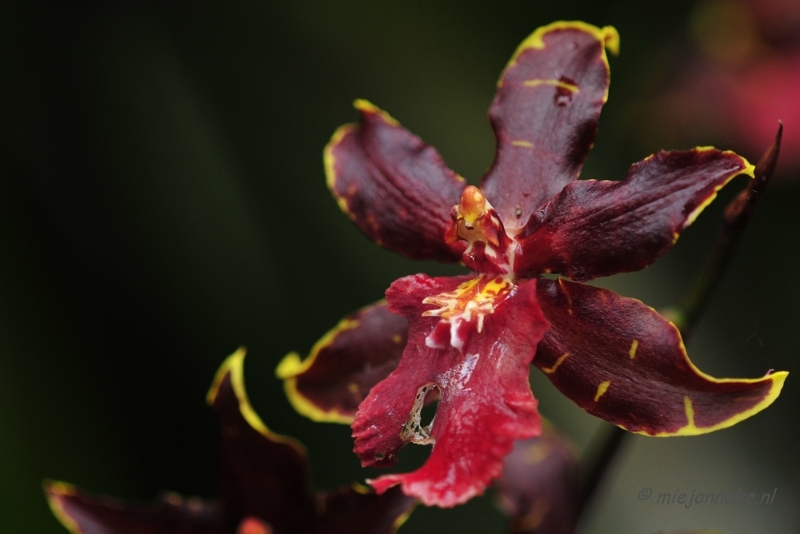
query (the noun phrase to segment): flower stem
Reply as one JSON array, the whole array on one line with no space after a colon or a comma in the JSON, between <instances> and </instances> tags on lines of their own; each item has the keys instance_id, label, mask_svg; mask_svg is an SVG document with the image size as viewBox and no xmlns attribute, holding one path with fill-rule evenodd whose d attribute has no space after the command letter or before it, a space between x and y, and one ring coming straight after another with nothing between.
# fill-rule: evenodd
<instances>
[{"instance_id":1,"label":"flower stem","mask_svg":"<svg viewBox=\"0 0 800 534\"><path fill-rule=\"evenodd\" d=\"M739 193L727 207L723 217L723 227L712 250L707 257L701 270L690 289L677 306L665 310L661 313L679 328L685 342L692 336L699 320L708 305L752 215L756 204L773 173L779 153L783 127L780 122L775 141L766 151L755 168L754 178L743 191ZM616 426L603 424L594 437L582 461L578 511L580 518L584 518L600 484L609 472L620 452L624 448L630 434Z\"/></svg>"}]
</instances>

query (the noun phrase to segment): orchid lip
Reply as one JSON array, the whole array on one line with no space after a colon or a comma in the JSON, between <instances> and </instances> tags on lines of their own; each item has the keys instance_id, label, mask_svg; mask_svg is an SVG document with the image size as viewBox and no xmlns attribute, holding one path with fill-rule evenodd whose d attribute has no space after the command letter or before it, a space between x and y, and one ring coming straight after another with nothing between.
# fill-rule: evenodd
<instances>
[{"instance_id":1,"label":"orchid lip","mask_svg":"<svg viewBox=\"0 0 800 534\"><path fill-rule=\"evenodd\" d=\"M473 328L478 334L482 332L486 316L494 313L497 306L510 296L515 286L510 276L493 276L479 275L459 285L454 291L442 293L423 299L423 304L432 304L440 307L423 312L421 316L433 316L440 317L440 321L426 338L425 343L429 348L444 349L448 344L461 352Z\"/></svg>"},{"instance_id":2,"label":"orchid lip","mask_svg":"<svg viewBox=\"0 0 800 534\"><path fill-rule=\"evenodd\" d=\"M439 308L423 312L422 316L437 316L441 318L425 340L426 347L437 349L444 349L451 346L462 352L465 344L472 331L482 332L486 316L494 313L496 306L504 300L515 286L512 266L517 242L506 235L502 222L480 188L470 185L463 189L460 203L451 209L452 223L446 238L465 241L469 244L463 255L464 263L475 270L476 276L454 290L425 298L422 303L435 305Z\"/></svg>"}]
</instances>

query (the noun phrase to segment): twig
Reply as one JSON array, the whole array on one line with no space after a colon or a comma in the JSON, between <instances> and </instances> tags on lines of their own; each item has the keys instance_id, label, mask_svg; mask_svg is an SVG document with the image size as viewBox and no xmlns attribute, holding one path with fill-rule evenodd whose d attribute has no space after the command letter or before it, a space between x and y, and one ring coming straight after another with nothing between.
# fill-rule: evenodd
<instances>
[{"instance_id":1,"label":"twig","mask_svg":"<svg viewBox=\"0 0 800 534\"><path fill-rule=\"evenodd\" d=\"M729 263L733 253L744 231L754 212L755 206L763 192L774 170L778 157L783 127L780 122L775 141L765 153L755 168L754 178L746 188L738 194L727 207L724 214L724 226L700 273L692 286L673 313L680 322L676 323L685 339L691 337L701 316L709 303L712 295Z\"/></svg>"}]
</instances>

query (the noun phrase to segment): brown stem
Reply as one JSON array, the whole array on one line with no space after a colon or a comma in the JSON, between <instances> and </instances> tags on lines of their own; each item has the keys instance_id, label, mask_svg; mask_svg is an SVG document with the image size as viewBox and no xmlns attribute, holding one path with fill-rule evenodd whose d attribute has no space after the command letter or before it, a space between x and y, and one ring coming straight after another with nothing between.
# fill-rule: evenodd
<instances>
[{"instance_id":1,"label":"brown stem","mask_svg":"<svg viewBox=\"0 0 800 534\"><path fill-rule=\"evenodd\" d=\"M695 280L692 286L675 310L682 321L678 325L685 340L689 338L693 333L702 314L711 300L711 296L718 285L743 234L745 229L753 214L756 205L773 173L778 158L783 127L780 122L775 141L761 158L755 169L754 178L746 188L738 194L725 210L723 227L711 252L707 258L702 270Z\"/></svg>"}]
</instances>

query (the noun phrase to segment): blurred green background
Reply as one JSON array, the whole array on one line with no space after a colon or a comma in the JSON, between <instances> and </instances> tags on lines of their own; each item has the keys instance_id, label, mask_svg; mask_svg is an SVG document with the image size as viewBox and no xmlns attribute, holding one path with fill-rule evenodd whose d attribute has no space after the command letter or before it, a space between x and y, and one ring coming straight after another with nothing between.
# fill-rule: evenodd
<instances>
[{"instance_id":1,"label":"blurred green background","mask_svg":"<svg viewBox=\"0 0 800 534\"><path fill-rule=\"evenodd\" d=\"M240 345L248 346L247 385L255 408L273 430L296 436L308 446L317 486L329 489L366 476L352 453L348 427L310 423L292 411L272 370L290 349L304 352L343 315L380 297L394 279L413 272L452 273L458 269L407 261L368 242L339 211L324 185L321 151L337 125L357 119L351 100L367 97L437 148L451 167L475 184L492 160L494 145L486 114L500 72L518 43L538 26L563 18L615 26L621 34L621 56L611 59L612 83L596 146L583 177L621 179L630 164L661 148L688 148L696 142L650 121L648 110L692 48L689 21L698 8L690 1L479 2L418 0L380 3L354 0L341 2L86 2L68 7L59 1L0 2L0 526L2 532L65 532L49 512L40 488L43 477L70 481L92 492L145 501L166 490L205 497L216 493L218 423L203 398L219 363ZM650 439L635 436L585 527L585 532L642 533L711 526L729 533L797 532L800 464L797 453L800 395L794 374L773 407L733 428L698 438ZM688 350L698 367L716 376L760 376L770 369L795 371L799 351L800 186L790 170L779 170L780 178L766 193L736 257ZM746 182L739 177L654 268L600 282L657 308L675 303L715 236L724 204ZM418 508L400 532L500 532L505 521L489 499L479 499L451 511ZM636 499L644 486L657 491L778 491L771 506L665 507ZM559 395L535 369L531 380L543 413L584 446L599 423ZM735 136L710 137L699 142L742 150L751 161L760 156L736 145Z\"/></svg>"}]
</instances>

